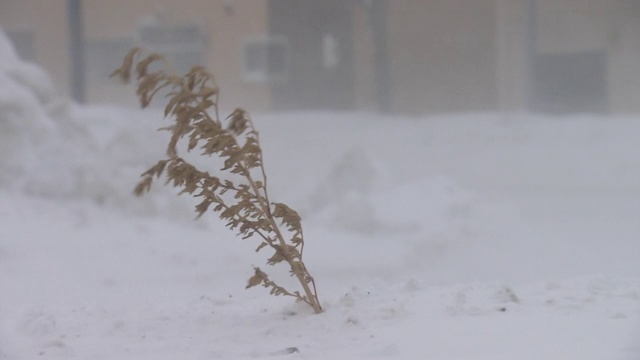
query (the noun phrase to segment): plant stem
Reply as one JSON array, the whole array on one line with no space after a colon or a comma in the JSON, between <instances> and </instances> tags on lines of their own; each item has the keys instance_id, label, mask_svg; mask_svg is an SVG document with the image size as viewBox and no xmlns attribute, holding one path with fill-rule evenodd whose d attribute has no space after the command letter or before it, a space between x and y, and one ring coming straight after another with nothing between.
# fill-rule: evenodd
<instances>
[{"instance_id":1,"label":"plant stem","mask_svg":"<svg viewBox=\"0 0 640 360\"><path fill-rule=\"evenodd\" d=\"M281 245L281 250L290 266L292 271L299 281L304 290L309 303L313 309L315 313L319 314L323 311L318 299L317 294L311 290L305 276L305 273L308 278L312 278L308 273L305 266L300 262L301 266L296 264L288 249L287 244L271 212L270 207L265 198L260 196L259 190L248 168L243 165L242 167L245 176L249 182L250 185L256 194L262 210L271 224ZM263 188L265 193L267 192L266 183L264 183ZM261 168L264 168L261 163Z\"/></svg>"}]
</instances>

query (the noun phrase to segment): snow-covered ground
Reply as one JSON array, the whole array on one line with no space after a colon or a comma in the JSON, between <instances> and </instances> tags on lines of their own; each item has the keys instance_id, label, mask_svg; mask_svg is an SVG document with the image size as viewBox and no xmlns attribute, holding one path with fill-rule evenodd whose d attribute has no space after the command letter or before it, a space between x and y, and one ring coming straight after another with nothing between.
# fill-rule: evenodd
<instances>
[{"instance_id":1,"label":"snow-covered ground","mask_svg":"<svg viewBox=\"0 0 640 360\"><path fill-rule=\"evenodd\" d=\"M262 288L243 289L254 265L264 267L264 256L253 252L257 242L237 239L210 214L194 222L193 201L159 185L142 200L130 194L139 174L163 155L166 134L154 131L163 124L159 112L105 107L76 107L57 97L45 74L33 66L20 62L0 35L0 359L220 359L271 358L306 359L640 359L640 117L553 117L503 114L478 114L417 118L392 117L366 113L296 113L253 115L262 139L272 200L282 201L301 211L306 241L305 260L317 282L325 313L317 315L287 298L269 296Z\"/></svg>"}]
</instances>

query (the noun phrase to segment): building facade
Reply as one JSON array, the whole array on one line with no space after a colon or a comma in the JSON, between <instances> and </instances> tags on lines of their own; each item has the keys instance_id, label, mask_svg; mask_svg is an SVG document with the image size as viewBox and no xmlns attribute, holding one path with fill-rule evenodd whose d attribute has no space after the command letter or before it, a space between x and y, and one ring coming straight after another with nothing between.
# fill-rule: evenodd
<instances>
[{"instance_id":1,"label":"building facade","mask_svg":"<svg viewBox=\"0 0 640 360\"><path fill-rule=\"evenodd\" d=\"M140 46L163 53L176 71L184 71L194 64L203 64L214 73L221 88L223 106L232 107L239 105L255 111L313 109L373 109L412 114L483 111L536 111L562 113L577 111L603 113L639 113L640 105L634 94L640 93L640 4L635 0L301 0L112 0L108 1L68 0L0 0L0 26L10 35L23 58L37 62L47 69L60 89L71 92L72 39L69 26L70 4L79 3L82 23L85 94L88 102L133 104L132 94L107 78L131 47Z\"/></svg>"}]
</instances>

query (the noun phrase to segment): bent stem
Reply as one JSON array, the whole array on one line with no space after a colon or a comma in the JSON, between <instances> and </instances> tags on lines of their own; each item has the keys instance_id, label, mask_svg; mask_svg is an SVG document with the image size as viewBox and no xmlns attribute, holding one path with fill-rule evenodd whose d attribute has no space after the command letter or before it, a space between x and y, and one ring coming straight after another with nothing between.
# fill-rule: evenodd
<instances>
[{"instance_id":1,"label":"bent stem","mask_svg":"<svg viewBox=\"0 0 640 360\"><path fill-rule=\"evenodd\" d=\"M149 191L154 178L166 175L167 183L182 189L181 193L204 198L195 208L199 218L214 204L213 209L231 230L235 230L244 239L258 235L262 240L256 251L268 247L276 253L266 262L272 266L284 261L289 265L291 274L297 278L304 293L288 290L278 285L257 267L255 273L249 280L247 288L259 285L269 289L272 295L291 296L310 305L315 313L321 313L322 309L318 297L315 281L302 260L304 242L300 216L285 204L273 203L268 198L267 179L258 132L247 113L239 108L234 111L222 122L219 116L219 92L212 76L201 67L194 67L182 77L160 70L148 72L150 64L163 59L159 54L152 54L137 62L135 69L137 85L136 93L143 108L148 106L161 89L168 89L165 117L172 116L174 121L173 125L163 128L172 134L167 149L168 159L160 161L144 173L134 192L139 195ZM246 182L235 183L230 180L224 180L198 169L179 156L177 148L184 138L188 138L187 152L200 147L203 156L217 156L224 161L224 166L217 171L229 177L242 176ZM129 81L140 49L133 49L125 58L121 67L112 74L125 82ZM285 238L281 225L292 235L290 239ZM253 177L258 170L260 182ZM232 194L233 198L222 196L227 192Z\"/></svg>"}]
</instances>

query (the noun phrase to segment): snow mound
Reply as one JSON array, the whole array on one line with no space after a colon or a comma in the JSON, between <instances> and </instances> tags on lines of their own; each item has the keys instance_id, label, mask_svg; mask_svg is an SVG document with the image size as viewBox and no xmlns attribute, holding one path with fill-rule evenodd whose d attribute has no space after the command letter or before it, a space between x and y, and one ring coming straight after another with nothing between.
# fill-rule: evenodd
<instances>
[{"instance_id":1,"label":"snow mound","mask_svg":"<svg viewBox=\"0 0 640 360\"><path fill-rule=\"evenodd\" d=\"M415 179L408 179L396 176L383 164L375 160L364 148L356 148L346 151L333 166L325 177L318 181L315 191L310 195L303 213L331 229L350 232L354 234L384 236L389 234L420 235L424 237L440 238L440 241L468 238L483 231L483 224L494 223L508 210L503 206L494 204L474 193L464 189L450 178L440 175L423 176Z\"/></svg>"},{"instance_id":2,"label":"snow mound","mask_svg":"<svg viewBox=\"0 0 640 360\"><path fill-rule=\"evenodd\" d=\"M23 190L40 195L68 195L78 191L83 165L81 155L94 151L80 126L74 122L70 115L70 107L67 100L59 95L50 78L40 67L20 60L5 34L0 30L0 94L0 151L3 155L0 161L0 186Z\"/></svg>"},{"instance_id":3,"label":"snow mound","mask_svg":"<svg viewBox=\"0 0 640 360\"><path fill-rule=\"evenodd\" d=\"M7 37L0 28L0 154L0 188L42 197L65 199L83 199L143 214L156 214L161 213L180 218L191 218L191 209L184 208L187 202L170 197L136 199L130 194L140 173L153 163L164 153L162 136L154 131L157 125L151 122L162 118L161 114L150 114L135 110L86 107L73 104L56 89L47 73L39 66L21 60ZM126 124L132 119L139 121L137 125Z\"/></svg>"}]
</instances>

